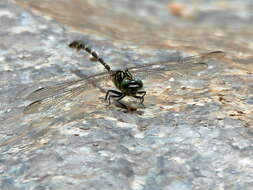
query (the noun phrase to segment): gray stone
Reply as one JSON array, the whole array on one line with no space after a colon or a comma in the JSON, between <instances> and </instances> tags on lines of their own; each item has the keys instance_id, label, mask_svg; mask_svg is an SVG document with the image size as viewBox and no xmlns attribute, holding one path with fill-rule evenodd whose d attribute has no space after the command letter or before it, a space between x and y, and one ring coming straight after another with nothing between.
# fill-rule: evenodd
<instances>
[{"instance_id":1,"label":"gray stone","mask_svg":"<svg viewBox=\"0 0 253 190\"><path fill-rule=\"evenodd\" d=\"M171 2L161 0L153 1L110 1L105 0L87 1L36 1L32 0L12 1L7 0L0 2L0 119L0 189L6 190L27 189L43 190L48 189L131 190L160 190L165 189L200 190L227 189L231 190L244 189L252 189L253 181L252 162L253 158L252 75L252 2L235 0L230 2L202 1L196 7L182 0L184 8L181 16L174 16L168 8ZM101 81L101 89L91 88L79 96L63 103L50 110L33 114L24 114L22 109L30 103L25 97L40 87L78 78L72 71L79 71L84 76L103 72L103 67L96 63L90 61L85 53L77 53L68 47L69 42L76 39L87 41L114 68L125 68L152 62L176 61L182 57L209 51L222 50L227 53L226 57L212 60L206 60L206 67L199 69L176 70L155 72L152 68L136 74L143 80L147 94L143 106L132 112L128 112L113 104L109 106L98 98L106 96L103 90L114 88L110 82Z\"/></svg>"}]
</instances>

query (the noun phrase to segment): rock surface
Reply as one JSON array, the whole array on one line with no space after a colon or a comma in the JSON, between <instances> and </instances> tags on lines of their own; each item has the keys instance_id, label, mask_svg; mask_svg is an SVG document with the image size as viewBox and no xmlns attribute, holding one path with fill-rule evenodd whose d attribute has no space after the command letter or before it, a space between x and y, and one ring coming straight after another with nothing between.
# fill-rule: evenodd
<instances>
[{"instance_id":1,"label":"rock surface","mask_svg":"<svg viewBox=\"0 0 253 190\"><path fill-rule=\"evenodd\" d=\"M251 1L200 1L190 4L182 3L180 8L167 1L115 1L98 0L88 1L37 1L33 0L13 1L0 1L0 101L0 189L6 190L15 189L101 189L142 190L179 189L183 190L194 189L216 189L243 190L252 189L253 183L253 95L253 59L252 52L253 46L252 9L253 5ZM194 69L136 73L144 82L147 93L145 100L145 107L131 113L121 109L114 105L109 106L98 98L104 96L103 90L113 87L108 81L102 81L100 90L92 88L83 92L81 96L66 102L49 111L32 114L23 114L24 107L30 103L24 98L39 87L78 78L72 71L81 71L82 75L89 75L103 72L103 68L95 62L89 62L87 54L77 53L68 47L68 43L77 38L89 42L113 68L126 67L152 62L176 61L179 57L208 51L221 50L226 51L226 57L207 61L207 67L196 70Z\"/></svg>"}]
</instances>

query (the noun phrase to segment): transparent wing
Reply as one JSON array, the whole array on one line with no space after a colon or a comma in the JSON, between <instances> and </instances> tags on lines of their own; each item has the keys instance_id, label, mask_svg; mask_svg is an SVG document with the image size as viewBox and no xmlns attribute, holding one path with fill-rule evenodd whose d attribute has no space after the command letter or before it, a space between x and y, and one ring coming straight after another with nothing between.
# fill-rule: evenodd
<instances>
[{"instance_id":1,"label":"transparent wing","mask_svg":"<svg viewBox=\"0 0 253 190\"><path fill-rule=\"evenodd\" d=\"M208 66L204 62L208 59L214 59L223 58L225 55L226 54L222 51L212 51L214 52L203 53L195 56L191 56L180 59L178 61L174 62L168 61L170 62L159 62L143 64L139 66L134 66L127 69L131 70L133 72L147 72L156 70L157 71L164 71L183 70L189 70L193 71L198 70L202 70Z\"/></svg>"},{"instance_id":2,"label":"transparent wing","mask_svg":"<svg viewBox=\"0 0 253 190\"><path fill-rule=\"evenodd\" d=\"M77 87L70 90L53 96L38 100L30 104L24 109L24 113L26 114L37 113L35 112L45 111L57 105L63 101L72 97L74 97L82 93L86 88L85 89L81 87Z\"/></svg>"},{"instance_id":3,"label":"transparent wing","mask_svg":"<svg viewBox=\"0 0 253 190\"><path fill-rule=\"evenodd\" d=\"M203 53L195 56L191 56L183 58L180 60L178 61L183 64L192 63L200 63L208 59L216 59L223 58L225 56L225 52L221 51L211 51L213 52Z\"/></svg>"},{"instance_id":4,"label":"transparent wing","mask_svg":"<svg viewBox=\"0 0 253 190\"><path fill-rule=\"evenodd\" d=\"M59 83L54 85L40 88L34 91L25 98L32 101L33 101L42 99L48 97L52 96L55 94L63 93L64 92L70 88L71 88L74 86L83 85L81 84L85 83L92 78L103 76L101 77L104 78L104 75L109 75L105 72L102 72L104 73L101 73L87 77L76 80L63 82L64 83ZM88 89L88 84L87 87Z\"/></svg>"},{"instance_id":5,"label":"transparent wing","mask_svg":"<svg viewBox=\"0 0 253 190\"><path fill-rule=\"evenodd\" d=\"M56 106L65 100L76 97L86 90L90 89L96 85L93 81L94 79L97 82L104 80L106 80L110 77L107 73L106 77L104 73L99 73L101 74L94 75L86 78L73 81L70 81L63 83L55 85L42 88L35 91L28 96L31 98L36 98L37 100L33 102L26 107L23 112L26 114L37 113L35 112L45 111L51 108ZM76 84L79 83L78 85Z\"/></svg>"}]
</instances>

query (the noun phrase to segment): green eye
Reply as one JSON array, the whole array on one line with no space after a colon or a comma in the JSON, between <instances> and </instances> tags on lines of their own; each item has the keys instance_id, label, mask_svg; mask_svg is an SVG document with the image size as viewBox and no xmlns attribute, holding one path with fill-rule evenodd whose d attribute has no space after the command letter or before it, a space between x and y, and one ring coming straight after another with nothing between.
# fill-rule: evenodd
<instances>
[{"instance_id":1,"label":"green eye","mask_svg":"<svg viewBox=\"0 0 253 190\"><path fill-rule=\"evenodd\" d=\"M143 87L143 83L142 80L138 79L136 79L136 83L140 86L141 89Z\"/></svg>"},{"instance_id":2,"label":"green eye","mask_svg":"<svg viewBox=\"0 0 253 190\"><path fill-rule=\"evenodd\" d=\"M130 80L125 79L121 82L121 86L124 88L124 87L128 87Z\"/></svg>"}]
</instances>

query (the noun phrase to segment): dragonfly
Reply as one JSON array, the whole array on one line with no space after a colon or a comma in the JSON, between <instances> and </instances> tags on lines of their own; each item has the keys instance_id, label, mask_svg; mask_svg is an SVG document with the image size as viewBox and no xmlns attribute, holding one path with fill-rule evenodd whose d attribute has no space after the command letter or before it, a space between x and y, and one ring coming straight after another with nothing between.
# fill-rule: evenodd
<instances>
[{"instance_id":1,"label":"dragonfly","mask_svg":"<svg viewBox=\"0 0 253 190\"><path fill-rule=\"evenodd\" d=\"M132 75L141 72L152 73L154 70L158 72L178 70L194 70L200 68L202 68L206 66L205 60L210 59L215 59L220 58L225 56L225 52L221 51L213 51L193 56L184 57L175 62L169 61L148 63L136 66L129 67L123 70L112 70L110 66L99 56L97 52L91 49L85 42L81 41L74 41L69 44L69 47L74 49L78 52L82 50L88 53L94 61L98 62L104 67L106 71L104 72L89 76L79 79L56 84L51 86L42 87L34 91L29 95L28 94L27 99L33 101L33 102L24 108L24 113L29 114L47 110L59 104L64 101L75 97L79 95L88 89L93 87L97 87L97 82L100 81L111 80L116 88L118 90L107 90L104 100L108 102L109 106L111 103L111 99L114 99L122 108L127 109L129 108L127 104L123 103L122 99L127 96L133 97L139 100L139 104L143 104L146 93L143 89L144 85L142 80Z\"/></svg>"}]
</instances>

